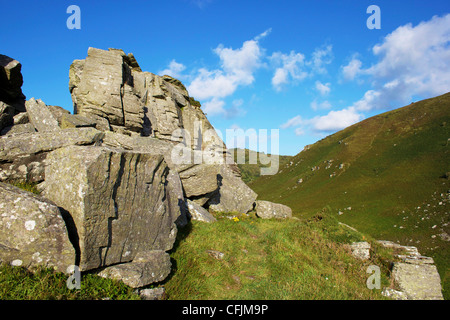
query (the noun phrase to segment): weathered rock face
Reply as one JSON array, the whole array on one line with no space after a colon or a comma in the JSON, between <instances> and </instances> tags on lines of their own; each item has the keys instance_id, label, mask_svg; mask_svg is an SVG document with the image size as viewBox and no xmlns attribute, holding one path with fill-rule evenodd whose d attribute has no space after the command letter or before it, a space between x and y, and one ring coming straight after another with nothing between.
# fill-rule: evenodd
<instances>
[{"instance_id":1,"label":"weathered rock face","mask_svg":"<svg viewBox=\"0 0 450 320\"><path fill-rule=\"evenodd\" d=\"M88 118L78 115L64 114L61 118L60 125L62 129L69 128L73 128L94 127L96 126L96 122Z\"/></svg>"},{"instance_id":2,"label":"weathered rock face","mask_svg":"<svg viewBox=\"0 0 450 320\"><path fill-rule=\"evenodd\" d=\"M21 87L23 83L23 80L21 72L21 64L16 60L4 55L0 55L0 130L13 124L13 117L17 114L25 111L25 97L22 92Z\"/></svg>"},{"instance_id":3,"label":"weathered rock face","mask_svg":"<svg viewBox=\"0 0 450 320\"><path fill-rule=\"evenodd\" d=\"M43 101L39 99L37 100L32 98L26 102L26 108L30 123L31 123L38 132L53 131L59 131L60 129L59 124L57 119Z\"/></svg>"},{"instance_id":4,"label":"weathered rock face","mask_svg":"<svg viewBox=\"0 0 450 320\"><path fill-rule=\"evenodd\" d=\"M140 251L161 250L165 251L171 249L177 233L175 222L180 215L180 208L168 203L167 198L172 198L167 186L168 167L161 155L140 154L129 152L115 152L103 147L71 147L58 149L47 156L45 196L69 212L73 218L78 234L81 254L80 269L87 270L119 263L132 261Z\"/></svg>"},{"instance_id":5,"label":"weathered rock face","mask_svg":"<svg viewBox=\"0 0 450 320\"><path fill-rule=\"evenodd\" d=\"M356 258L362 260L366 260L370 259L370 253L371 245L367 242L363 241L365 242L353 242L350 246L350 247L352 251L352 255Z\"/></svg>"},{"instance_id":6,"label":"weathered rock face","mask_svg":"<svg viewBox=\"0 0 450 320\"><path fill-rule=\"evenodd\" d=\"M26 102L21 90L20 64L12 59L0 60L0 80L9 86L4 92L5 100L0 102L0 181L19 180L38 183L45 197L54 202L68 225L69 235L76 252L76 264L83 270L108 267L102 274L121 279L131 286L143 286L155 281L160 281L170 273L170 260L165 252L172 248L178 227L186 226L190 217L206 221L215 221L205 208L220 211L245 213L252 209L257 196L240 178L240 172L236 165L225 161L229 154L223 142L197 104L193 105L186 89L181 82L169 76L160 76L142 71L133 55L116 49L104 50L89 48L86 60L75 60L69 68L69 87L74 105L74 115L58 106L46 105L42 100L32 98Z\"/></svg>"},{"instance_id":7,"label":"weathered rock face","mask_svg":"<svg viewBox=\"0 0 450 320\"><path fill-rule=\"evenodd\" d=\"M76 253L69 239L65 223L61 215L59 208L53 203L41 197L22 190L8 184L0 183L0 261L11 263L12 265L31 266L42 265L50 267L55 267L58 271L65 272L68 266L75 265Z\"/></svg>"},{"instance_id":8,"label":"weathered rock face","mask_svg":"<svg viewBox=\"0 0 450 320\"><path fill-rule=\"evenodd\" d=\"M435 265L427 264L415 264L398 262L400 263L395 263L392 272L392 276L403 293L404 291L408 299L413 300L442 300L443 298L439 273Z\"/></svg>"},{"instance_id":9,"label":"weathered rock face","mask_svg":"<svg viewBox=\"0 0 450 320\"><path fill-rule=\"evenodd\" d=\"M395 283L401 290L395 292L394 298L404 300L443 300L441 283L439 274L432 258L423 256L419 252L417 248L412 246L403 246L393 242L381 240L377 242L385 247L392 248L407 252L397 256L403 261L394 263L391 275ZM393 292L386 291L386 296Z\"/></svg>"},{"instance_id":10,"label":"weathered rock face","mask_svg":"<svg viewBox=\"0 0 450 320\"><path fill-rule=\"evenodd\" d=\"M145 98L146 102L145 104L147 112L145 114L149 122L146 122L145 128L145 132L161 138L170 140L175 131L182 128L182 108L189 104L188 99L187 90L184 95L174 86L159 76L147 72L140 76L141 80L141 89Z\"/></svg>"},{"instance_id":11,"label":"weathered rock face","mask_svg":"<svg viewBox=\"0 0 450 320\"><path fill-rule=\"evenodd\" d=\"M21 87L23 83L23 78L21 72L21 66L20 62L9 57L4 55L0 54L0 100L7 102L14 102L18 98L23 99L24 97L22 92Z\"/></svg>"},{"instance_id":12,"label":"weathered rock face","mask_svg":"<svg viewBox=\"0 0 450 320\"><path fill-rule=\"evenodd\" d=\"M254 208L253 206L258 195L252 190L242 181L240 177L231 170L230 167L224 164L220 166L220 171L218 177L219 191L209 202L209 208L215 211L230 212L237 212L246 213Z\"/></svg>"},{"instance_id":13,"label":"weathered rock face","mask_svg":"<svg viewBox=\"0 0 450 320\"><path fill-rule=\"evenodd\" d=\"M11 106L1 101L0 102L0 131L7 127L12 125L14 121L13 116L14 118L15 109Z\"/></svg>"},{"instance_id":14,"label":"weathered rock face","mask_svg":"<svg viewBox=\"0 0 450 320\"><path fill-rule=\"evenodd\" d=\"M152 250L154 251L139 252L132 262L112 266L106 268L99 273L99 275L105 277L123 281L127 285L134 288L144 287L149 284L162 281L170 274L171 266L170 258L169 254L161 250Z\"/></svg>"},{"instance_id":15,"label":"weathered rock face","mask_svg":"<svg viewBox=\"0 0 450 320\"><path fill-rule=\"evenodd\" d=\"M111 49L107 51L93 48L89 48L86 60L75 60L70 69L70 81L69 86L74 104L75 113L97 120L97 128L104 130L110 130L127 133L136 132L140 134L143 130L145 114L144 106L146 97L142 91L145 87L146 79L133 56L127 55L121 50Z\"/></svg>"},{"instance_id":16,"label":"weathered rock face","mask_svg":"<svg viewBox=\"0 0 450 320\"><path fill-rule=\"evenodd\" d=\"M105 134L93 128L81 128L77 129L73 128L60 130L57 133L49 131L7 135L0 136L0 181L13 180L17 180L33 182L42 182L45 178L44 165L48 153L59 148L71 145L89 145L99 143Z\"/></svg>"},{"instance_id":17,"label":"weathered rock face","mask_svg":"<svg viewBox=\"0 0 450 320\"><path fill-rule=\"evenodd\" d=\"M73 97L75 113L95 119L104 120L99 125L99 129L104 130L109 130L111 125L142 128L143 113L139 118L136 124L134 114L128 118L128 113L134 110L134 105L129 103L134 101L129 101L129 97L132 92L132 86L133 81L130 68L124 58L125 54L121 51L115 50L105 51L89 47L88 56L84 62L76 61L71 67L70 74L71 78L69 86Z\"/></svg>"},{"instance_id":18,"label":"weathered rock face","mask_svg":"<svg viewBox=\"0 0 450 320\"><path fill-rule=\"evenodd\" d=\"M195 156L202 151L196 151L186 147L180 146L174 147L174 143L164 140L157 139L150 137L129 136L112 132L105 132L105 136L103 139L103 145L113 148L117 150L123 149L138 152L164 155L165 160L171 169L175 171L179 174L186 197L194 199L201 205L204 205L214 194L218 189L218 177L219 169L217 165L207 164L203 163L195 164ZM179 156L176 151L180 151L183 155Z\"/></svg>"},{"instance_id":19,"label":"weathered rock face","mask_svg":"<svg viewBox=\"0 0 450 320\"><path fill-rule=\"evenodd\" d=\"M187 204L189 212L191 219L204 222L211 223L216 221L216 218L205 209L198 204L190 200L187 200Z\"/></svg>"},{"instance_id":20,"label":"weathered rock face","mask_svg":"<svg viewBox=\"0 0 450 320\"><path fill-rule=\"evenodd\" d=\"M290 218L292 217L292 211L288 206L280 204L267 201L257 200L256 202L256 206L255 208L257 216L264 219L277 218L281 219Z\"/></svg>"},{"instance_id":21,"label":"weathered rock face","mask_svg":"<svg viewBox=\"0 0 450 320\"><path fill-rule=\"evenodd\" d=\"M256 195L240 178L237 167L230 165L220 167L218 164L223 164L227 151L224 144L200 108L191 106L187 90L179 81L168 76L160 76L147 72L142 72L133 56L125 54L122 50L110 49L108 51L90 48L86 60L75 60L70 69L70 81L69 85L77 114L96 120L98 130L115 131L115 134L106 134L104 141L105 145L141 152L153 152L154 147L164 154L166 162L179 173L186 197L202 205L209 205L216 211L239 211L246 212L252 208ZM176 153L184 150L191 150L190 162L177 163L180 158ZM158 142L149 138L159 138ZM182 141L184 146L180 146Z\"/></svg>"}]
</instances>

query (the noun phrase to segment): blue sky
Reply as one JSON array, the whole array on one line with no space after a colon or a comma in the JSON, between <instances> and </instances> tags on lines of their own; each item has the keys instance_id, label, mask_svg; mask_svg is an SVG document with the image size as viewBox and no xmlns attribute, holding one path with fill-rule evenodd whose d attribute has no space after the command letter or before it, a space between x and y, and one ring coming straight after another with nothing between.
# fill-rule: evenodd
<instances>
[{"instance_id":1,"label":"blue sky","mask_svg":"<svg viewBox=\"0 0 450 320\"><path fill-rule=\"evenodd\" d=\"M89 46L104 49L112 47L133 53L143 70L159 74L169 74L182 80L192 96L199 100L211 123L224 135L229 128L279 130L279 154L295 155L305 146L358 121L417 100L434 96L450 91L450 2L443 1L320 0L316 1L228 0L116 1L61 1L1 1L3 15L0 21L1 53L21 61L24 80L23 91L27 98L41 98L46 104L62 106L72 112L72 103L68 87L69 66L74 59L85 59ZM69 30L65 24L70 15L65 12L72 3L81 9L81 30ZM381 29L369 29L365 23L371 15L366 12L369 5L377 5L381 11Z\"/></svg>"}]
</instances>

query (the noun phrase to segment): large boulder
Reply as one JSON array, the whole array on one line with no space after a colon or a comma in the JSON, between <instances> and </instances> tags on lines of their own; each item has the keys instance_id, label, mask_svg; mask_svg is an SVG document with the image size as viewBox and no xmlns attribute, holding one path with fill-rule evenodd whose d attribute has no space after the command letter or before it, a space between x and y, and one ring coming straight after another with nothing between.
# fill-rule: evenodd
<instances>
[{"instance_id":1,"label":"large boulder","mask_svg":"<svg viewBox=\"0 0 450 320\"><path fill-rule=\"evenodd\" d=\"M218 212L233 212L246 213L253 209L254 204L257 197L257 194L243 182L238 172L232 170L232 166L225 164L219 166L218 182L219 186L219 190L209 202L209 208Z\"/></svg>"},{"instance_id":2,"label":"large boulder","mask_svg":"<svg viewBox=\"0 0 450 320\"><path fill-rule=\"evenodd\" d=\"M381 240L378 242L381 246L394 249L394 252L401 252L395 256L401 260L394 262L391 274L391 278L396 286L400 291L384 290L383 295L392 296L396 299L407 300L443 300L440 276L432 258L421 255L416 247L412 246L404 246L391 241Z\"/></svg>"},{"instance_id":3,"label":"large boulder","mask_svg":"<svg viewBox=\"0 0 450 320\"><path fill-rule=\"evenodd\" d=\"M177 198L172 193L173 189L169 188L168 177L170 170L161 155L144 154L129 152L117 152L104 147L85 147L69 146L52 152L47 157L45 189L44 195L71 214L78 233L81 256L80 263L80 270L88 270L120 263L131 262L139 252L158 250L166 251L171 249L177 233L175 222L181 214ZM172 198L175 202L167 200Z\"/></svg>"},{"instance_id":4,"label":"large boulder","mask_svg":"<svg viewBox=\"0 0 450 320\"><path fill-rule=\"evenodd\" d=\"M143 287L152 283L159 282L165 279L171 273L171 263L169 254L162 250L152 250L154 251L140 252L138 253L132 262L115 265L106 268L99 273L99 275L106 278L110 278L123 281L127 285L133 288Z\"/></svg>"},{"instance_id":5,"label":"large boulder","mask_svg":"<svg viewBox=\"0 0 450 320\"><path fill-rule=\"evenodd\" d=\"M57 271L65 272L69 266L76 264L76 252L69 239L68 233L65 222L58 207L53 203L48 200L10 185L0 182L0 261L6 262L16 266L23 266L27 267L41 265L49 267L54 267Z\"/></svg>"},{"instance_id":6,"label":"large boulder","mask_svg":"<svg viewBox=\"0 0 450 320\"><path fill-rule=\"evenodd\" d=\"M0 131L9 126L14 125L13 117L17 114L25 111L25 97L22 92L21 87L23 83L23 78L21 72L21 64L16 60L4 55L0 54Z\"/></svg>"},{"instance_id":7,"label":"large boulder","mask_svg":"<svg viewBox=\"0 0 450 320\"><path fill-rule=\"evenodd\" d=\"M264 219L278 218L279 219L292 218L292 212L291 208L285 205L274 203L269 201L257 200L255 208L257 216Z\"/></svg>"},{"instance_id":8,"label":"large boulder","mask_svg":"<svg viewBox=\"0 0 450 320\"><path fill-rule=\"evenodd\" d=\"M416 264L397 262L393 265L392 276L394 280L402 292L405 292L409 300L442 300L443 298L439 273L435 265L429 264Z\"/></svg>"},{"instance_id":9,"label":"large boulder","mask_svg":"<svg viewBox=\"0 0 450 320\"><path fill-rule=\"evenodd\" d=\"M30 123L31 123L38 132L53 131L59 131L60 129L59 124L57 119L46 105L41 99L36 100L32 98L26 102L26 108Z\"/></svg>"},{"instance_id":10,"label":"large boulder","mask_svg":"<svg viewBox=\"0 0 450 320\"><path fill-rule=\"evenodd\" d=\"M218 190L218 179L219 171L217 165L201 164L194 164L187 166L182 166L178 167L178 171L185 191L186 197L191 198L201 198L214 192Z\"/></svg>"},{"instance_id":11,"label":"large boulder","mask_svg":"<svg viewBox=\"0 0 450 320\"><path fill-rule=\"evenodd\" d=\"M218 179L219 169L217 165L203 163L195 164L195 159L197 155L200 157L202 152L190 149L180 144L175 145L169 141L148 137L132 136L111 132L105 132L105 136L103 139L103 145L113 148L117 150L123 149L138 152L164 155L165 160L171 169L179 174L186 197L194 199L201 205L205 204L213 195L218 189Z\"/></svg>"},{"instance_id":12,"label":"large boulder","mask_svg":"<svg viewBox=\"0 0 450 320\"><path fill-rule=\"evenodd\" d=\"M21 111L23 111L23 104L25 97L22 92L21 88L23 83L23 78L21 72L21 66L20 62L14 59L4 55L0 54L0 101L3 101L9 104L16 105L18 101L21 106Z\"/></svg>"},{"instance_id":13,"label":"large boulder","mask_svg":"<svg viewBox=\"0 0 450 320\"><path fill-rule=\"evenodd\" d=\"M141 91L143 91L142 95L146 97L146 111L145 115L149 122L146 124L145 129L147 133L160 138L170 140L175 131L182 128L182 109L189 103L187 96L179 92L178 88L164 80L162 77L155 75L151 73L145 72L141 78L145 77L144 84L142 87Z\"/></svg>"},{"instance_id":14,"label":"large boulder","mask_svg":"<svg viewBox=\"0 0 450 320\"><path fill-rule=\"evenodd\" d=\"M210 223L217 221L217 219L210 213L204 208L202 207L198 204L188 199L187 201L188 211L189 209L189 214L192 220L200 221Z\"/></svg>"},{"instance_id":15,"label":"large boulder","mask_svg":"<svg viewBox=\"0 0 450 320\"><path fill-rule=\"evenodd\" d=\"M7 104L7 103L0 101L0 131L1 131L5 128L12 125L14 122L14 116L15 110L13 106Z\"/></svg>"},{"instance_id":16,"label":"large boulder","mask_svg":"<svg viewBox=\"0 0 450 320\"><path fill-rule=\"evenodd\" d=\"M118 127L123 127L127 128L128 132L141 132L143 127L144 119L144 115L143 100L139 92L135 90L133 74L135 72L128 63L130 61L122 50L111 49L107 51L93 48L89 48L87 57L85 61L77 60L72 64L69 74L70 78L69 86L74 103L74 109L75 113L91 118L97 121L97 128L104 130L109 130Z\"/></svg>"},{"instance_id":17,"label":"large boulder","mask_svg":"<svg viewBox=\"0 0 450 320\"><path fill-rule=\"evenodd\" d=\"M74 104L75 113L94 120L98 129L106 132L103 144L120 149L163 154L170 168L179 173L186 197L203 206L211 206L214 210L247 212L252 209L256 194L241 180L239 170L234 163L224 163L228 153L225 145L200 108L191 105L189 94L180 81L168 76L160 76L147 72L142 72L132 54L125 55L124 51L115 49L104 50L89 48L86 60L75 60L71 66L69 74L69 86Z\"/></svg>"},{"instance_id":18,"label":"large boulder","mask_svg":"<svg viewBox=\"0 0 450 320\"><path fill-rule=\"evenodd\" d=\"M48 153L59 148L71 145L89 145L99 143L105 134L93 128L72 128L53 132L49 131L39 132L30 132L19 134L7 134L0 137L0 181L13 180L17 180L33 182L42 182L45 178L45 160Z\"/></svg>"}]
</instances>

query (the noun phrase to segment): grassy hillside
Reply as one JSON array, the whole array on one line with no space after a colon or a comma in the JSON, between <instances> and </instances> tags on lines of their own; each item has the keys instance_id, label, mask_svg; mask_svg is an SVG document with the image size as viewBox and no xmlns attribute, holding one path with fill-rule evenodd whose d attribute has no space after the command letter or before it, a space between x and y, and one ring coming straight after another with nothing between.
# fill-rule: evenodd
<instances>
[{"instance_id":1,"label":"grassy hillside","mask_svg":"<svg viewBox=\"0 0 450 320\"><path fill-rule=\"evenodd\" d=\"M389 277L389 267L391 262L396 260L392 249L383 248L372 239L341 225L325 208L310 219L266 220L258 218L253 214L243 215L229 219L226 214L216 214L217 221L212 224L194 221L178 232L176 243L170 253L172 262L172 272L163 283L155 284L150 287L163 285L166 290L165 298L171 300L215 300L219 299L246 300L281 300L386 299L381 294L383 287L393 287ZM33 273L23 268L0 264L0 300L17 299L69 299L140 299L133 289L128 287L121 282L102 278L91 273L81 273L81 290L70 290L66 287L67 275L43 268L39 268ZM364 240L372 243L371 259L364 262L353 257L347 243ZM380 266L381 276L381 288L370 290L366 285L369 275L366 268L371 265Z\"/></svg>"},{"instance_id":2,"label":"grassy hillside","mask_svg":"<svg viewBox=\"0 0 450 320\"><path fill-rule=\"evenodd\" d=\"M234 159L238 166L241 171L242 179L247 184L260 177L261 169L263 167L267 167L271 166L271 163L267 164L262 164L260 160L260 156L258 152L246 149L233 148L228 150L233 153ZM293 156L283 156L281 155L276 158L269 158L273 161L278 161L278 167L282 167L288 163ZM238 158L242 155L246 157L238 162ZM252 163L255 161L251 159L256 159L256 163ZM272 166L277 166L274 162ZM268 156L271 157L270 153ZM245 163L238 163L243 162Z\"/></svg>"},{"instance_id":3,"label":"grassy hillside","mask_svg":"<svg viewBox=\"0 0 450 320\"><path fill-rule=\"evenodd\" d=\"M448 300L450 289L450 235L449 215L450 197L450 93L441 96L417 102L402 108L372 117L323 139L314 144L291 159L292 162L280 167L279 173L273 176L263 176L249 184L259 194L258 198L283 203L290 206L297 217L309 217L327 205L337 219L379 239L395 240L405 245L416 245L422 254L432 256L435 260L444 283L444 295Z\"/></svg>"},{"instance_id":4,"label":"grassy hillside","mask_svg":"<svg viewBox=\"0 0 450 320\"><path fill-rule=\"evenodd\" d=\"M384 299L379 289L370 290L365 286L368 276L366 272L368 265L377 264L382 270L382 288L390 285L388 277L389 262L393 253L374 244L372 260L363 262L352 257L346 243L365 239L362 235L339 225L337 220L323 212L313 218L306 220L264 220L254 217L243 216L233 219L218 216L218 221L212 224L193 221L189 228L180 231L177 242L171 256L175 266L172 274L165 283L167 298L176 300L193 299L273 300L312 299ZM210 252L221 252L223 256L214 255Z\"/></svg>"}]
</instances>

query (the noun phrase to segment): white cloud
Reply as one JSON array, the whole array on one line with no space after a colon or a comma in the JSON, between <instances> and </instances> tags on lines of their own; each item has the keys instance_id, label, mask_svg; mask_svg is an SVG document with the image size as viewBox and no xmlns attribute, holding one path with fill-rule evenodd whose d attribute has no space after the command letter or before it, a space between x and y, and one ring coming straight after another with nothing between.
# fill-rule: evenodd
<instances>
[{"instance_id":1,"label":"white cloud","mask_svg":"<svg viewBox=\"0 0 450 320\"><path fill-rule=\"evenodd\" d=\"M329 83L324 84L319 81L316 81L315 84L316 91L317 89L321 95L324 96L330 93L331 90L330 87L331 84Z\"/></svg>"},{"instance_id":2,"label":"white cloud","mask_svg":"<svg viewBox=\"0 0 450 320\"><path fill-rule=\"evenodd\" d=\"M358 74L363 74L371 77L372 89L367 91L362 98L353 105L357 110L366 111L377 109L387 109L397 107L410 102L413 96L420 96L425 98L442 94L448 92L450 88L450 14L441 17L435 16L428 21L422 22L416 26L409 24L399 27L383 39L382 43L375 45L372 49L373 54L378 58L378 62L366 69L361 69L359 63L353 60L353 64L342 68L348 79L352 79Z\"/></svg>"},{"instance_id":3,"label":"white cloud","mask_svg":"<svg viewBox=\"0 0 450 320\"><path fill-rule=\"evenodd\" d=\"M240 107L242 106L244 102L243 99L235 99L237 100L233 100L232 105L229 109L226 109L225 116L226 119L231 119L236 117L245 115L246 113L246 111L242 108Z\"/></svg>"},{"instance_id":4,"label":"white cloud","mask_svg":"<svg viewBox=\"0 0 450 320\"><path fill-rule=\"evenodd\" d=\"M303 70L305 56L300 53L296 53L295 51L291 51L288 55L280 52L276 52L272 54L269 58L274 64L279 66L275 71L274 75L272 79L272 84L277 91L281 90L283 85L288 83L290 78L294 80L302 80L308 76L308 73Z\"/></svg>"},{"instance_id":5,"label":"white cloud","mask_svg":"<svg viewBox=\"0 0 450 320\"><path fill-rule=\"evenodd\" d=\"M310 66L314 72L322 74L327 72L325 68L325 65L329 64L332 62L333 58L332 49L332 45L329 45L323 48L316 48L312 55L312 59L306 62L306 64Z\"/></svg>"},{"instance_id":6,"label":"white cloud","mask_svg":"<svg viewBox=\"0 0 450 320\"><path fill-rule=\"evenodd\" d=\"M181 73L187 68L182 64L177 62L173 59L169 64L169 66L168 68L161 71L158 74L162 76L164 75L168 75L175 78L183 78L183 77Z\"/></svg>"},{"instance_id":7,"label":"white cloud","mask_svg":"<svg viewBox=\"0 0 450 320\"><path fill-rule=\"evenodd\" d=\"M270 34L272 30L272 28L270 28L266 30L262 33L254 38L255 41L258 41L262 39Z\"/></svg>"},{"instance_id":8,"label":"white cloud","mask_svg":"<svg viewBox=\"0 0 450 320\"><path fill-rule=\"evenodd\" d=\"M308 131L330 133L328 132L341 130L364 119L363 114L358 111L355 107L349 107L344 109L335 111L333 110L329 111L327 115L312 117L314 118L305 119L298 115L290 119L279 127L285 129L295 127L294 131L297 136L303 135L308 128ZM329 102L324 100L323 105L326 106L321 109L328 107Z\"/></svg>"},{"instance_id":9,"label":"white cloud","mask_svg":"<svg viewBox=\"0 0 450 320\"><path fill-rule=\"evenodd\" d=\"M212 51L220 58L220 69L210 70L203 68L199 69L197 75L192 81L187 88L190 94L199 100L210 100L202 104L210 110L211 114L221 114L231 118L237 114L242 114L242 109L235 105L228 112L224 108L225 103L223 99L233 94L239 86L246 86L251 84L255 81L254 74L263 65L262 60L264 56L264 51L260 46L258 41L267 36L272 31L269 29L252 39L244 42L241 48L235 49L231 48L227 48L222 45L220 45Z\"/></svg>"},{"instance_id":10,"label":"white cloud","mask_svg":"<svg viewBox=\"0 0 450 320\"><path fill-rule=\"evenodd\" d=\"M225 111L224 107L225 103L224 101L217 98L214 98L207 102L205 102L202 106L202 110L203 108L204 112L211 116L221 114L225 114Z\"/></svg>"},{"instance_id":11,"label":"white cloud","mask_svg":"<svg viewBox=\"0 0 450 320\"><path fill-rule=\"evenodd\" d=\"M343 129L362 120L363 118L362 114L358 113L356 109L351 107L337 111L331 111L326 115L313 118L311 121L314 130L319 131L335 131Z\"/></svg>"},{"instance_id":12,"label":"white cloud","mask_svg":"<svg viewBox=\"0 0 450 320\"><path fill-rule=\"evenodd\" d=\"M285 123L280 126L283 130L284 129L296 126L302 125L304 122L301 116L299 115L296 116L290 119Z\"/></svg>"},{"instance_id":13,"label":"white cloud","mask_svg":"<svg viewBox=\"0 0 450 320\"><path fill-rule=\"evenodd\" d=\"M300 128L296 128L294 131L296 136L300 136L305 134L304 130L303 129L299 127Z\"/></svg>"},{"instance_id":14,"label":"white cloud","mask_svg":"<svg viewBox=\"0 0 450 320\"><path fill-rule=\"evenodd\" d=\"M216 98L212 98L211 100L206 102L202 106L202 110L210 116L220 115L224 116L224 118L228 119L232 119L246 114L245 110L240 107L244 104L242 99L233 100L231 108L225 108L225 103L222 99Z\"/></svg>"},{"instance_id":15,"label":"white cloud","mask_svg":"<svg viewBox=\"0 0 450 320\"><path fill-rule=\"evenodd\" d=\"M313 100L315 101L311 102L310 106L313 110L317 111L318 110L323 110L330 109L332 106L330 102L326 100L320 103L317 102L317 100Z\"/></svg>"},{"instance_id":16,"label":"white cloud","mask_svg":"<svg viewBox=\"0 0 450 320\"><path fill-rule=\"evenodd\" d=\"M316 48L314 51L310 60L306 60L304 54L292 51L288 54L280 52L276 52L271 55L269 59L275 67L274 75L272 78L272 85L276 91L281 91L285 85L291 82L291 81L296 82L303 80L309 76L318 73L322 74L327 72L325 66L325 65L330 64L333 58L332 50L332 46L329 45L323 48Z\"/></svg>"},{"instance_id":17,"label":"white cloud","mask_svg":"<svg viewBox=\"0 0 450 320\"><path fill-rule=\"evenodd\" d=\"M221 70L216 70L210 71L204 68L198 69L198 74L190 84L187 89L189 93L197 99L202 100L214 98L223 98L228 96L234 93L238 85L238 82L235 76L226 74Z\"/></svg>"},{"instance_id":18,"label":"white cloud","mask_svg":"<svg viewBox=\"0 0 450 320\"><path fill-rule=\"evenodd\" d=\"M343 75L346 80L353 80L361 71L362 62L358 59L354 57L349 63L348 65L342 67L342 71Z\"/></svg>"},{"instance_id":19,"label":"white cloud","mask_svg":"<svg viewBox=\"0 0 450 320\"><path fill-rule=\"evenodd\" d=\"M329 132L334 131L341 130L362 120L365 117L360 112L353 107L349 107L341 110L336 111L332 110L327 114L322 116L318 116L308 119L304 119L299 115L296 116L290 119L285 123L280 126L283 129L295 127L294 131L297 136L305 134L305 131L307 128L315 132Z\"/></svg>"}]
</instances>

